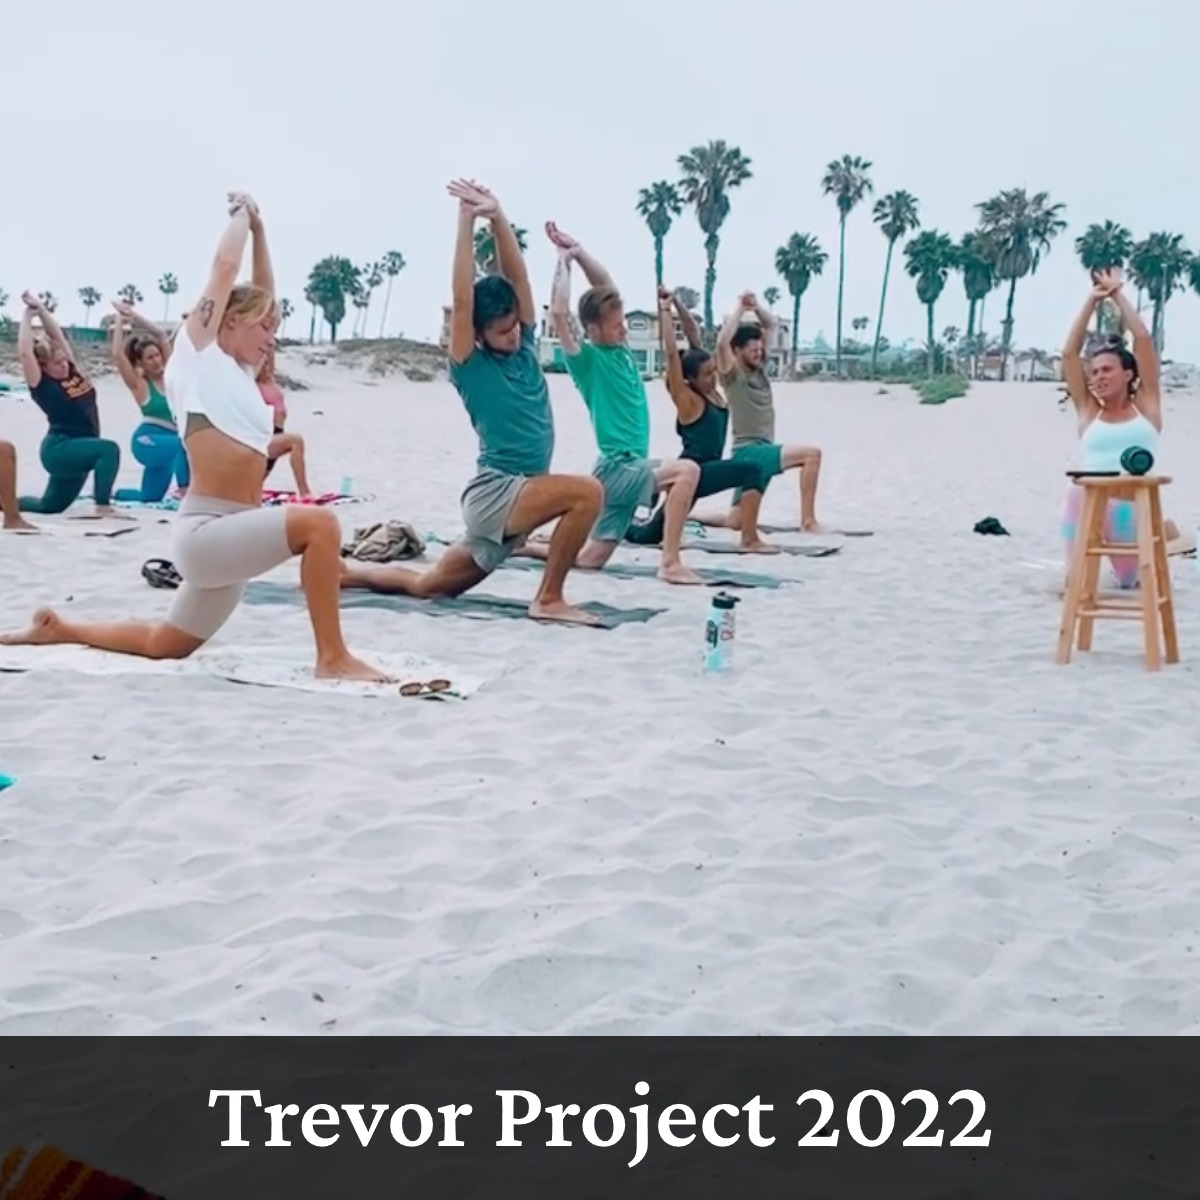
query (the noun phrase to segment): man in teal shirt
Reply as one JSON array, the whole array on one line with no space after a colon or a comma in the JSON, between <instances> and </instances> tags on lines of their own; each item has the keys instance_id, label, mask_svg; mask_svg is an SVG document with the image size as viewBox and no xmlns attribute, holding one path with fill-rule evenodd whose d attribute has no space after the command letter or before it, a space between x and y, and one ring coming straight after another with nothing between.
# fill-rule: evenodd
<instances>
[{"instance_id":1,"label":"man in teal shirt","mask_svg":"<svg viewBox=\"0 0 1200 1200\"><path fill-rule=\"evenodd\" d=\"M703 581L681 561L680 544L699 478L699 465L686 459L651 460L648 398L639 368L626 342L626 330L622 300L607 271L575 241L549 222L545 230L560 253L551 298L551 319L567 358L568 370L589 411L600 455L592 473L604 487L604 507L575 563L580 569L599 569L605 565L631 525L638 508L650 506L656 493L665 492L662 555L659 577L672 584L697 584ZM573 262L578 262L591 287L578 300L579 321L585 337L581 338L570 310L570 275Z\"/></svg>"},{"instance_id":2,"label":"man in teal shirt","mask_svg":"<svg viewBox=\"0 0 1200 1200\"><path fill-rule=\"evenodd\" d=\"M597 617L564 601L563 584L601 509L603 490L591 477L549 474L555 438L548 388L537 355L536 310L525 264L513 230L490 191L468 181L455 181L448 190L460 203L453 273L453 300L450 325L449 374L479 437L477 472L461 496L466 536L425 573L393 565L344 564L342 585L427 598L458 595L478 584L521 547L530 533L551 521L558 521L545 553L546 566L540 587L528 609L532 618L597 625ZM473 242L475 222L489 219L501 273L476 280Z\"/></svg>"}]
</instances>

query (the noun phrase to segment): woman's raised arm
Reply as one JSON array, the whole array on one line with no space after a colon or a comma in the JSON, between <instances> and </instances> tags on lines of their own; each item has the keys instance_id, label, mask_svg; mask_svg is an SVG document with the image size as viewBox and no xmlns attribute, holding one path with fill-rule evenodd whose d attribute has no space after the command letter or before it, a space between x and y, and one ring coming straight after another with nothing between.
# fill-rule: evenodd
<instances>
[{"instance_id":1,"label":"woman's raised arm","mask_svg":"<svg viewBox=\"0 0 1200 1200\"><path fill-rule=\"evenodd\" d=\"M124 323L126 317L131 311L129 306L114 301L113 306L115 312L111 327L111 343L110 350L113 363L121 377L139 405L144 405L148 398L148 389L145 381L133 367L128 357Z\"/></svg>"},{"instance_id":2,"label":"woman's raised arm","mask_svg":"<svg viewBox=\"0 0 1200 1200\"><path fill-rule=\"evenodd\" d=\"M1086 301L1076 317L1068 333L1063 350L1063 378L1072 401L1081 418L1091 415L1097 407L1095 400L1088 389L1083 361L1083 351L1089 326L1098 304L1109 295L1109 290L1094 282Z\"/></svg>"},{"instance_id":3,"label":"woman's raised arm","mask_svg":"<svg viewBox=\"0 0 1200 1200\"><path fill-rule=\"evenodd\" d=\"M233 193L230 197L230 219L218 245L205 289L185 320L185 329L195 349L202 350L215 341L232 291L236 284L251 226L253 202L248 196Z\"/></svg>"}]
</instances>

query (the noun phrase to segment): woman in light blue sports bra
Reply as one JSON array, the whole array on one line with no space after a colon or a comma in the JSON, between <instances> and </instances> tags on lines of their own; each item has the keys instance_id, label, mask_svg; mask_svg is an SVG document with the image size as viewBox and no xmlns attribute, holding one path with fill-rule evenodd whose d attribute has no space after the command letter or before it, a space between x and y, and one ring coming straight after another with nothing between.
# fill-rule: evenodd
<instances>
[{"instance_id":1,"label":"woman in light blue sports bra","mask_svg":"<svg viewBox=\"0 0 1200 1200\"><path fill-rule=\"evenodd\" d=\"M144 469L140 488L120 488L114 497L120 502L157 503L163 500L173 481L185 493L190 482L187 458L175 419L165 393L164 374L171 350L171 340L163 331L140 315L127 303L115 302L112 329L112 358L122 378L141 410L141 421L132 434L131 448L134 458ZM125 323L127 319L137 332L134 337L126 339Z\"/></svg>"},{"instance_id":2,"label":"woman in light blue sports bra","mask_svg":"<svg viewBox=\"0 0 1200 1200\"><path fill-rule=\"evenodd\" d=\"M1123 291L1121 273L1116 269L1093 274L1093 287L1068 336L1063 358L1064 378L1079 421L1080 449L1079 470L1122 473L1121 457L1130 447L1147 450L1157 459L1162 420L1158 354L1146 325ZM1083 348L1095 310L1103 299L1112 299L1119 309L1124 327L1133 334L1133 352L1117 339L1103 345L1084 363ZM1110 544L1136 543L1136 527L1132 501L1116 498L1107 504L1105 538ZM1062 526L1068 564L1076 536L1083 491L1073 483L1068 486L1064 504ZM1120 586L1131 587L1137 582L1137 555L1116 555L1110 560ZM1178 530L1167 520L1163 528L1169 541L1178 538Z\"/></svg>"}]
</instances>

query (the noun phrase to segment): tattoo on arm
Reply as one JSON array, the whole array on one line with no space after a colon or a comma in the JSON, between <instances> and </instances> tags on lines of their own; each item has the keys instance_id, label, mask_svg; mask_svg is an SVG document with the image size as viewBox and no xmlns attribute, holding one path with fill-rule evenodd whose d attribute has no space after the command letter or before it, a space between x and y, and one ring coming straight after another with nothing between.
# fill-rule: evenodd
<instances>
[{"instance_id":1,"label":"tattoo on arm","mask_svg":"<svg viewBox=\"0 0 1200 1200\"><path fill-rule=\"evenodd\" d=\"M210 298L204 297L199 304L196 310L200 318L200 322L203 327L207 329L210 325L215 312L215 302Z\"/></svg>"}]
</instances>

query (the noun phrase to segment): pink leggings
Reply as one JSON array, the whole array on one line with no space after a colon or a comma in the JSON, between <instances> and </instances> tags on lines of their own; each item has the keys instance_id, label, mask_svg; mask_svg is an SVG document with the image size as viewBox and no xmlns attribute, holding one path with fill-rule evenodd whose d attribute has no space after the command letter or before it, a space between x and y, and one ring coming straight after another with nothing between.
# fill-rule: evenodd
<instances>
[{"instance_id":1,"label":"pink leggings","mask_svg":"<svg viewBox=\"0 0 1200 1200\"><path fill-rule=\"evenodd\" d=\"M1107 505L1104 536L1106 541L1112 544L1137 543L1136 518L1132 502L1125 500L1110 500ZM1083 488L1070 483L1065 494L1062 516L1062 530L1068 567L1077 534L1083 496ZM1136 555L1113 555L1110 560L1119 585L1123 588L1132 588L1137 581L1138 573L1138 561Z\"/></svg>"}]
</instances>

